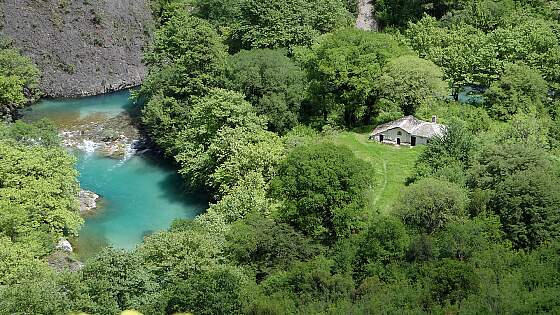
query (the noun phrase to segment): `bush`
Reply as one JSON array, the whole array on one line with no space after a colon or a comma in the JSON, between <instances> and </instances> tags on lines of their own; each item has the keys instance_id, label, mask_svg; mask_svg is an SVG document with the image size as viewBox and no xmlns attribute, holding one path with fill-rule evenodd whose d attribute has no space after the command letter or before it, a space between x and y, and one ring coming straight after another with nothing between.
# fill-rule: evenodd
<instances>
[{"instance_id":1,"label":"bush","mask_svg":"<svg viewBox=\"0 0 560 315\"><path fill-rule=\"evenodd\" d=\"M466 216L466 208L468 204L468 198L466 190L455 184L440 179L425 178L411 185L404 190L396 209L397 213L402 219L404 223L412 227L428 233L432 233L445 226L447 223Z\"/></svg>"},{"instance_id":2,"label":"bush","mask_svg":"<svg viewBox=\"0 0 560 315\"><path fill-rule=\"evenodd\" d=\"M370 165L359 159L347 148L328 143L320 143L297 147L289 153L285 160L278 166L278 174L271 183L271 195L284 202L278 214L282 220L287 222L306 235L329 244L358 231L363 227L366 218L365 205L365 189L369 188L370 181L365 174L370 174Z\"/></svg>"}]
</instances>

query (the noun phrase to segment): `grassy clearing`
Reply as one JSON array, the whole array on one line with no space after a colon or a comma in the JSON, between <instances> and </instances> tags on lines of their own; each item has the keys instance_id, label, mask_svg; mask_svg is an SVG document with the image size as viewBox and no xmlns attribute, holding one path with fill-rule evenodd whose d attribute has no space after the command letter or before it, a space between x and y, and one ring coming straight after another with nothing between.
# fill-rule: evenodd
<instances>
[{"instance_id":1,"label":"grassy clearing","mask_svg":"<svg viewBox=\"0 0 560 315\"><path fill-rule=\"evenodd\" d=\"M423 147L413 147L413 148L385 145L368 140L368 133L362 133L344 132L334 136L334 141L338 144L347 146L360 158L372 164L373 168L372 176L374 185L369 194L369 210L372 211L378 210L382 213L388 213L391 209L394 202L398 197L402 189L405 185L406 178L412 174L415 162Z\"/></svg>"}]
</instances>

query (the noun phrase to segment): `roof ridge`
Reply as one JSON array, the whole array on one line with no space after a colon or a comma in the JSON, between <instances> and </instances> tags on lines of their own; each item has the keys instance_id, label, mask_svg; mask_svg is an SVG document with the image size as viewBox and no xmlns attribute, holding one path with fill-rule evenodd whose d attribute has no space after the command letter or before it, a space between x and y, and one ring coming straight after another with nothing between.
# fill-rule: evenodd
<instances>
[{"instance_id":1,"label":"roof ridge","mask_svg":"<svg viewBox=\"0 0 560 315\"><path fill-rule=\"evenodd\" d=\"M419 119L412 115L407 115L392 121L376 126L372 132L374 134L381 133L394 128L398 128L402 129L408 133L412 135L419 135L419 133L422 133L421 129L429 128L430 134L436 134L440 132L445 126L436 122L426 121Z\"/></svg>"}]
</instances>

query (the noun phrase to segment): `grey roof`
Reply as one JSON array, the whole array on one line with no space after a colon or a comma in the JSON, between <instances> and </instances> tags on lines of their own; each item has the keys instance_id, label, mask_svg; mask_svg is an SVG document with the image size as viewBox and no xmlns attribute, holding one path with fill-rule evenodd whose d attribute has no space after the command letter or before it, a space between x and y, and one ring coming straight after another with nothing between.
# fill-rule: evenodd
<instances>
[{"instance_id":1,"label":"grey roof","mask_svg":"<svg viewBox=\"0 0 560 315\"><path fill-rule=\"evenodd\" d=\"M441 136L446 128L445 125L429 122L423 121L416 118L410 115L391 122L386 123L378 126L372 131L372 135L376 135L383 132L396 128L400 128L404 130L413 136L418 136L428 138L430 138L437 135Z\"/></svg>"}]
</instances>

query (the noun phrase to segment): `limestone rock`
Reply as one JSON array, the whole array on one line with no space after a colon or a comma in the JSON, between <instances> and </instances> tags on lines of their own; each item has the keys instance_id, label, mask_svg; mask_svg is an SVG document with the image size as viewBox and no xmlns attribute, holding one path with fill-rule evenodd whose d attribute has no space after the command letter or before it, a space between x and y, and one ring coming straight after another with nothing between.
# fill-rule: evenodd
<instances>
[{"instance_id":1,"label":"limestone rock","mask_svg":"<svg viewBox=\"0 0 560 315\"><path fill-rule=\"evenodd\" d=\"M379 27L379 24L374 14L374 0L358 0L358 16L356 20L356 28L363 30L372 31L377 31Z\"/></svg>"},{"instance_id":2,"label":"limestone rock","mask_svg":"<svg viewBox=\"0 0 560 315\"><path fill-rule=\"evenodd\" d=\"M86 213L90 211L95 209L97 207L97 203L96 201L101 197L95 193L91 191L85 190L80 190L79 194L80 206L80 213Z\"/></svg>"},{"instance_id":3,"label":"limestone rock","mask_svg":"<svg viewBox=\"0 0 560 315\"><path fill-rule=\"evenodd\" d=\"M99 0L91 1L45 0L2 0L0 4L0 27L3 33L12 39L16 47L33 60L42 72L40 87L48 97L74 97L99 94L139 85L148 71L142 62L142 54L150 40L155 26L148 0Z\"/></svg>"},{"instance_id":4,"label":"limestone rock","mask_svg":"<svg viewBox=\"0 0 560 315\"><path fill-rule=\"evenodd\" d=\"M73 251L72 245L71 245L69 241L63 238L61 238L58 243L56 247L56 249L61 250L65 252L72 253Z\"/></svg>"},{"instance_id":5,"label":"limestone rock","mask_svg":"<svg viewBox=\"0 0 560 315\"><path fill-rule=\"evenodd\" d=\"M54 270L58 272L69 271L73 272L78 271L84 267L84 264L69 255L69 253L60 250L56 251L47 257L47 262L50 267Z\"/></svg>"}]
</instances>

